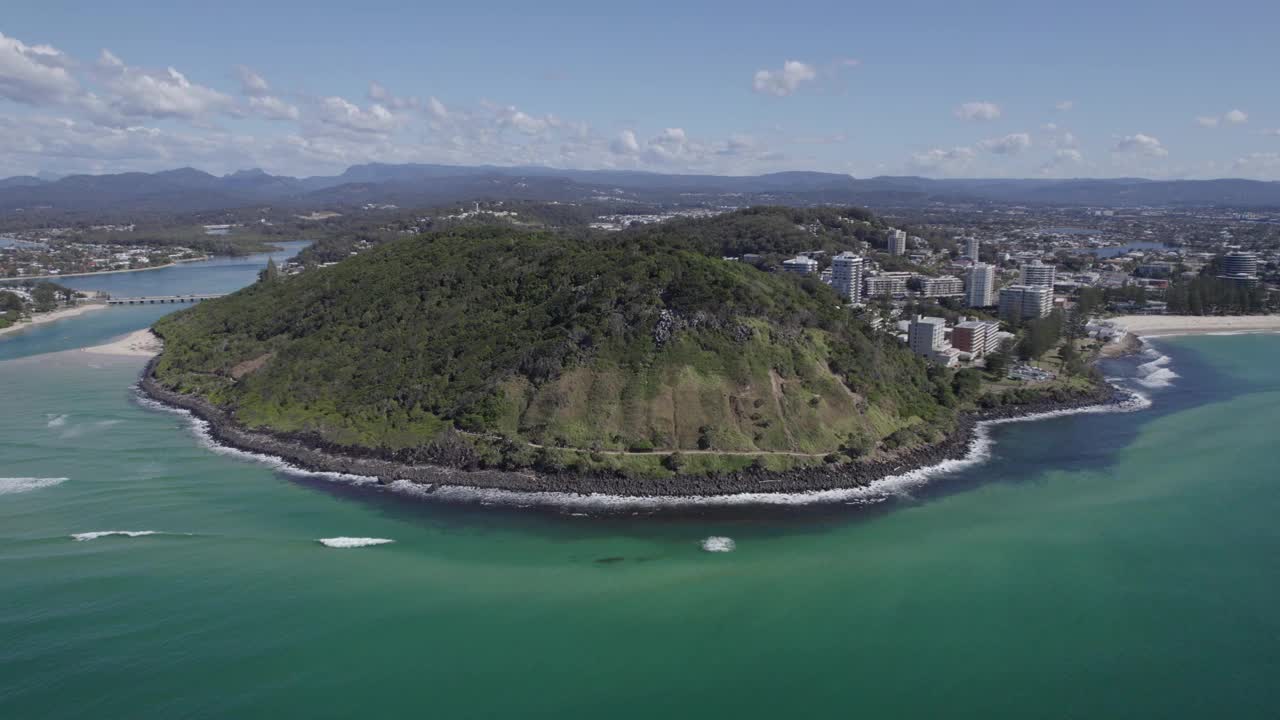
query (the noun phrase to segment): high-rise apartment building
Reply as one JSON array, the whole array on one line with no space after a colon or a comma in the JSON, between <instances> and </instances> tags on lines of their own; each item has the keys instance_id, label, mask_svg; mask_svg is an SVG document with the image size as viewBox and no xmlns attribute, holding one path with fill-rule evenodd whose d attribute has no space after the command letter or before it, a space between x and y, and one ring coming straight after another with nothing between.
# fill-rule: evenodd
<instances>
[{"instance_id":1,"label":"high-rise apartment building","mask_svg":"<svg viewBox=\"0 0 1280 720\"><path fill-rule=\"evenodd\" d=\"M1016 285L1000 289L999 298L999 313L1002 318L1012 321L1016 320L1042 318L1048 316L1052 309L1053 295L1052 288L1038 285Z\"/></svg>"},{"instance_id":2,"label":"high-rise apartment building","mask_svg":"<svg viewBox=\"0 0 1280 720\"><path fill-rule=\"evenodd\" d=\"M993 266L981 263L977 263L968 270L965 277L965 292L966 304L971 307L989 307L996 304L995 285L995 270Z\"/></svg>"},{"instance_id":3,"label":"high-rise apartment building","mask_svg":"<svg viewBox=\"0 0 1280 720\"><path fill-rule=\"evenodd\" d=\"M862 257L846 251L841 253L833 258L832 267L832 285L847 301L858 301L863 295L863 273L864 261Z\"/></svg>"}]
</instances>

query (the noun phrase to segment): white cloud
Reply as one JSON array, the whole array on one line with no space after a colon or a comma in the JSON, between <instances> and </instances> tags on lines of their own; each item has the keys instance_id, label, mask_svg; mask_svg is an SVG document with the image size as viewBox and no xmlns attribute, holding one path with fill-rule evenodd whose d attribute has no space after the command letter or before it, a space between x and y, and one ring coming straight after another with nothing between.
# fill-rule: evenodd
<instances>
[{"instance_id":1,"label":"white cloud","mask_svg":"<svg viewBox=\"0 0 1280 720\"><path fill-rule=\"evenodd\" d=\"M32 46L0 33L0 97L26 104L39 105L64 101L79 91L79 84L68 70L74 65L69 57L55 48L45 45Z\"/></svg>"},{"instance_id":2,"label":"white cloud","mask_svg":"<svg viewBox=\"0 0 1280 720\"><path fill-rule=\"evenodd\" d=\"M781 97L791 95L799 88L802 83L813 81L817 76L817 72L813 66L797 60L787 60L780 70L758 70L753 79L753 88L756 93L767 94Z\"/></svg>"},{"instance_id":3,"label":"white cloud","mask_svg":"<svg viewBox=\"0 0 1280 720\"><path fill-rule=\"evenodd\" d=\"M611 142L610 148L613 153L620 155L638 155L641 149L636 134L633 130L627 129L620 132L618 136Z\"/></svg>"},{"instance_id":4,"label":"white cloud","mask_svg":"<svg viewBox=\"0 0 1280 720\"><path fill-rule=\"evenodd\" d=\"M742 134L733 134L723 143L717 148L716 153L723 156L743 156L752 153L757 147L757 141L753 136Z\"/></svg>"},{"instance_id":5,"label":"white cloud","mask_svg":"<svg viewBox=\"0 0 1280 720\"><path fill-rule=\"evenodd\" d=\"M277 120L299 120L300 113L297 107L284 101L277 97L276 96L250 97L249 102L249 107L264 118Z\"/></svg>"},{"instance_id":6,"label":"white cloud","mask_svg":"<svg viewBox=\"0 0 1280 720\"><path fill-rule=\"evenodd\" d=\"M498 125L503 128L511 128L527 135L536 135L542 133L550 127L557 126L560 122L552 115L541 117L536 117L519 110L513 106L507 106L497 109Z\"/></svg>"},{"instance_id":7,"label":"white cloud","mask_svg":"<svg viewBox=\"0 0 1280 720\"><path fill-rule=\"evenodd\" d=\"M1031 136L1027 133L1014 133L1002 137L986 139L978 143L979 149L990 153L1008 155L1015 155L1030 147L1032 143Z\"/></svg>"},{"instance_id":8,"label":"white cloud","mask_svg":"<svg viewBox=\"0 0 1280 720\"><path fill-rule=\"evenodd\" d=\"M105 48L100 55L98 66L102 72L104 86L111 91L110 106L124 116L162 118L178 117L195 120L214 112L234 110L234 103L229 96L207 87L190 82L182 73L171 67L161 72L151 72L129 66Z\"/></svg>"},{"instance_id":9,"label":"white cloud","mask_svg":"<svg viewBox=\"0 0 1280 720\"><path fill-rule=\"evenodd\" d=\"M432 118L439 120L443 120L448 118L449 112L444 103L432 95L427 102L427 109Z\"/></svg>"},{"instance_id":10,"label":"white cloud","mask_svg":"<svg viewBox=\"0 0 1280 720\"><path fill-rule=\"evenodd\" d=\"M380 104L372 104L367 110L341 97L332 96L321 99L319 106L319 118L322 123L338 128L363 133L388 133L395 129L398 123L396 115Z\"/></svg>"},{"instance_id":11,"label":"white cloud","mask_svg":"<svg viewBox=\"0 0 1280 720\"><path fill-rule=\"evenodd\" d=\"M396 110L401 110L418 107L421 103L419 99L414 97L402 97L394 95L391 91L376 81L372 81L367 92L368 99L380 105Z\"/></svg>"},{"instance_id":12,"label":"white cloud","mask_svg":"<svg viewBox=\"0 0 1280 720\"><path fill-rule=\"evenodd\" d=\"M133 169L168 169L182 165L224 162L236 158L237 140L225 134L191 134L143 126L113 128L63 117L29 116L18 119L0 116L0 155L6 163L33 171L44 170L59 172L120 172Z\"/></svg>"},{"instance_id":13,"label":"white cloud","mask_svg":"<svg viewBox=\"0 0 1280 720\"><path fill-rule=\"evenodd\" d=\"M1074 106L1074 101L1070 100L1063 100L1055 103L1055 109L1061 112L1064 112L1072 110Z\"/></svg>"},{"instance_id":14,"label":"white cloud","mask_svg":"<svg viewBox=\"0 0 1280 720\"><path fill-rule=\"evenodd\" d=\"M998 119L1002 113L1000 107L995 103L983 101L974 101L965 103L957 107L954 111L955 116L964 120L987 121Z\"/></svg>"},{"instance_id":15,"label":"white cloud","mask_svg":"<svg viewBox=\"0 0 1280 720\"><path fill-rule=\"evenodd\" d=\"M692 149L689 143L689 139L685 131L681 128L666 128L657 136L653 138L648 142L646 151L649 158L661 163L667 163L681 159L691 153Z\"/></svg>"},{"instance_id":16,"label":"white cloud","mask_svg":"<svg viewBox=\"0 0 1280 720\"><path fill-rule=\"evenodd\" d=\"M243 95L254 97L258 97L265 96L270 94L270 87L266 80L260 75L251 69L243 65L236 68L241 82Z\"/></svg>"},{"instance_id":17,"label":"white cloud","mask_svg":"<svg viewBox=\"0 0 1280 720\"><path fill-rule=\"evenodd\" d=\"M969 167L976 156L976 152L972 148L966 147L954 147L950 149L933 148L926 151L914 153L910 158L909 165L918 170L932 173L951 174L963 171Z\"/></svg>"},{"instance_id":18,"label":"white cloud","mask_svg":"<svg viewBox=\"0 0 1280 720\"><path fill-rule=\"evenodd\" d=\"M1168 151L1157 138L1140 133L1134 135L1121 137L1112 151L1119 153L1127 153L1149 157L1162 158L1168 156Z\"/></svg>"},{"instance_id":19,"label":"white cloud","mask_svg":"<svg viewBox=\"0 0 1280 720\"><path fill-rule=\"evenodd\" d=\"M1062 176L1077 173L1076 169L1085 164L1085 158L1079 150L1071 149L1058 149L1040 168L1041 175Z\"/></svg>"},{"instance_id":20,"label":"white cloud","mask_svg":"<svg viewBox=\"0 0 1280 720\"><path fill-rule=\"evenodd\" d=\"M1237 159L1232 166L1233 172L1240 175L1252 177L1274 178L1280 175L1280 152L1255 152Z\"/></svg>"},{"instance_id":21,"label":"white cloud","mask_svg":"<svg viewBox=\"0 0 1280 720\"><path fill-rule=\"evenodd\" d=\"M1249 117L1247 113L1238 109L1233 109L1220 116L1200 116L1196 118L1196 122L1200 127L1207 128L1215 128L1220 126L1233 125L1238 125L1246 123Z\"/></svg>"},{"instance_id":22,"label":"white cloud","mask_svg":"<svg viewBox=\"0 0 1280 720\"><path fill-rule=\"evenodd\" d=\"M252 112L262 117L273 120L299 120L300 113L297 107L271 94L269 83L259 74L244 65L237 68L243 94L248 97L248 106Z\"/></svg>"},{"instance_id":23,"label":"white cloud","mask_svg":"<svg viewBox=\"0 0 1280 720\"><path fill-rule=\"evenodd\" d=\"M1048 143L1051 147L1070 149L1078 147L1079 143L1078 139L1071 131L1064 128L1055 123L1047 123L1040 128L1048 137Z\"/></svg>"}]
</instances>

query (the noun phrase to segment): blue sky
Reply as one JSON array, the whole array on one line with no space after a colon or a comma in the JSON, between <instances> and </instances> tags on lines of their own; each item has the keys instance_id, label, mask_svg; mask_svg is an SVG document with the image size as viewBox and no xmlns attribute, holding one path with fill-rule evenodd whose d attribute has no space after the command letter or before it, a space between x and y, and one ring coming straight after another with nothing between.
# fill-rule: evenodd
<instances>
[{"instance_id":1,"label":"blue sky","mask_svg":"<svg viewBox=\"0 0 1280 720\"><path fill-rule=\"evenodd\" d=\"M1280 67L1280 3L973 2L711 3L658 1L614 7L598 2L468 3L99 2L10 2L0 16L0 175L151 170L189 165L219 173L250 167L291 174L331 173L367 161L518 164L740 174L789 169L828 170L863 177L884 174L979 177L1246 177L1280 180L1280 99L1274 75Z\"/></svg>"}]
</instances>

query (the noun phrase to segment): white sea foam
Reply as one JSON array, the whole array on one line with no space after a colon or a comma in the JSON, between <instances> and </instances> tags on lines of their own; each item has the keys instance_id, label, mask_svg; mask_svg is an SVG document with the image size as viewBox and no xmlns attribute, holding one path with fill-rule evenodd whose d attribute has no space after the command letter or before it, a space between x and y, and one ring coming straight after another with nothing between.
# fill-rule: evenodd
<instances>
[{"instance_id":1,"label":"white sea foam","mask_svg":"<svg viewBox=\"0 0 1280 720\"><path fill-rule=\"evenodd\" d=\"M732 552L736 548L736 543L732 538L721 536L712 536L704 539L701 543L702 549L707 552L720 553Z\"/></svg>"},{"instance_id":2,"label":"white sea foam","mask_svg":"<svg viewBox=\"0 0 1280 720\"><path fill-rule=\"evenodd\" d=\"M1159 355L1156 359L1138 366L1137 371L1142 375L1148 374L1159 368L1165 367L1171 362L1171 358L1166 355Z\"/></svg>"},{"instance_id":3,"label":"white sea foam","mask_svg":"<svg viewBox=\"0 0 1280 720\"><path fill-rule=\"evenodd\" d=\"M138 531L112 530L110 531L97 531L74 534L70 536L77 541L88 541L110 536L125 536L131 538L161 534L161 532L149 530Z\"/></svg>"},{"instance_id":4,"label":"white sea foam","mask_svg":"<svg viewBox=\"0 0 1280 720\"><path fill-rule=\"evenodd\" d=\"M1170 386L1173 380L1179 377L1177 373L1167 368L1158 368L1145 376L1138 379L1137 382L1142 385L1149 388L1161 388Z\"/></svg>"},{"instance_id":5,"label":"white sea foam","mask_svg":"<svg viewBox=\"0 0 1280 720\"><path fill-rule=\"evenodd\" d=\"M795 492L748 492L725 495L693 496L630 496L599 493L578 493L535 491L519 491L454 484L432 485L403 480L392 481L383 487L398 493L438 501L531 507L568 508L599 512L687 507L757 506L762 505L795 506L838 503L852 505L876 504L895 496L909 496L910 490L925 485L937 477L980 465L991 457L991 428L1006 424L1038 421L1080 414L1097 414L1140 411L1152 406L1152 400L1144 394L1128 389L1121 389L1129 396L1121 402L1052 411L1011 418L982 421L976 424L966 456L883 478L861 487ZM215 452L267 464L275 469L293 474L364 485L377 484L378 478L340 473L311 471L299 468L278 457L244 451L219 444L209 433L209 424L186 410L170 407L139 394L139 401L145 406L176 413L189 419L193 430L202 445ZM465 472L441 468L441 474L465 477Z\"/></svg>"},{"instance_id":6,"label":"white sea foam","mask_svg":"<svg viewBox=\"0 0 1280 720\"><path fill-rule=\"evenodd\" d=\"M351 548L355 548L378 545L393 543L393 539L362 537L334 537L332 538L321 538L316 541L327 547L344 549Z\"/></svg>"},{"instance_id":7,"label":"white sea foam","mask_svg":"<svg viewBox=\"0 0 1280 720\"><path fill-rule=\"evenodd\" d=\"M1145 387L1154 389L1167 387L1171 385L1173 380L1179 378L1178 374L1168 367L1172 358L1159 352L1156 348L1149 346L1143 350L1142 355L1153 359L1136 367L1137 375L1136 382Z\"/></svg>"},{"instance_id":8,"label":"white sea foam","mask_svg":"<svg viewBox=\"0 0 1280 720\"><path fill-rule=\"evenodd\" d=\"M46 425L51 428L57 428L65 425L69 416L66 414L59 414L61 415L51 416Z\"/></svg>"},{"instance_id":9,"label":"white sea foam","mask_svg":"<svg viewBox=\"0 0 1280 720\"><path fill-rule=\"evenodd\" d=\"M66 426L65 422L49 426L53 427L66 427L58 436L62 439L74 439L82 436L87 432L96 432L120 424L124 420L116 419L109 419L107 420L101 420L90 423L83 423Z\"/></svg>"},{"instance_id":10,"label":"white sea foam","mask_svg":"<svg viewBox=\"0 0 1280 720\"><path fill-rule=\"evenodd\" d=\"M0 478L0 495L23 493L55 486L67 481L66 477L58 478L14 477L16 478Z\"/></svg>"},{"instance_id":11,"label":"white sea foam","mask_svg":"<svg viewBox=\"0 0 1280 720\"><path fill-rule=\"evenodd\" d=\"M357 485L376 484L379 478L345 473L308 470L292 464L280 457L243 450L222 444L212 437L209 423L188 410L170 406L147 397L139 391L136 397L138 402L145 407L172 413L185 418L201 446L215 453L263 464L277 470L300 476L317 478Z\"/></svg>"}]
</instances>

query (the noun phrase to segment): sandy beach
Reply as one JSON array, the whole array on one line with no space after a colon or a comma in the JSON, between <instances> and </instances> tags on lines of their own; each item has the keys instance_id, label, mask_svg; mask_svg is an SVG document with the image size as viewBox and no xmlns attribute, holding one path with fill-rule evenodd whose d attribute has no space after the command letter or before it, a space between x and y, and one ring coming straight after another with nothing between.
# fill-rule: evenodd
<instances>
[{"instance_id":1,"label":"sandy beach","mask_svg":"<svg viewBox=\"0 0 1280 720\"><path fill-rule=\"evenodd\" d=\"M68 318L74 317L93 310L104 309L109 306L102 303L95 303L91 304L83 304L50 312L35 315L30 322L21 322L7 328L0 329L0 336L42 324Z\"/></svg>"},{"instance_id":2,"label":"sandy beach","mask_svg":"<svg viewBox=\"0 0 1280 720\"><path fill-rule=\"evenodd\" d=\"M82 352L101 355L140 357L151 357L159 353L163 345L162 340L148 329L140 329L112 342L99 346L82 348Z\"/></svg>"},{"instance_id":3,"label":"sandy beach","mask_svg":"<svg viewBox=\"0 0 1280 720\"><path fill-rule=\"evenodd\" d=\"M1280 332L1280 315L1230 316L1185 316L1131 315L1110 319L1116 326L1125 328L1131 333L1145 337L1217 333L1241 333Z\"/></svg>"}]
</instances>

